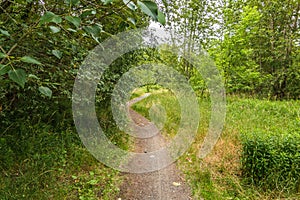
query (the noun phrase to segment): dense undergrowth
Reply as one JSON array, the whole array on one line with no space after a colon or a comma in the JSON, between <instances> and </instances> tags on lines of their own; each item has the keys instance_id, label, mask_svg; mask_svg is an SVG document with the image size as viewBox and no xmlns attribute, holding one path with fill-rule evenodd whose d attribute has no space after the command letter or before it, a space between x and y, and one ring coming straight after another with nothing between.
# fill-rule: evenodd
<instances>
[{"instance_id":1,"label":"dense undergrowth","mask_svg":"<svg viewBox=\"0 0 300 200\"><path fill-rule=\"evenodd\" d=\"M91 155L81 142L79 137L74 127L69 122L63 125L60 128L54 127L50 124L42 123L34 124L30 121L24 121L21 125L14 129L8 128L2 132L0 143L0 199L6 200L17 199L79 199L83 200L88 199L110 199L115 197L118 193L121 180L118 171L107 167L103 165ZM110 122L110 112L106 109L100 109L98 112L101 119L101 123L109 135L115 143L126 149L126 141L117 139L122 137L118 137L119 130Z\"/></svg>"},{"instance_id":2,"label":"dense undergrowth","mask_svg":"<svg viewBox=\"0 0 300 200\"><path fill-rule=\"evenodd\" d=\"M210 115L210 102L209 98L198 98L201 116L200 124L195 141L187 152L179 159L178 164L184 173L193 191L194 198L198 199L202 198L207 199L275 199L279 198L292 199L297 199L299 195L299 180L300 176L299 167L299 140L300 110L298 101L273 101L248 97L244 97L231 95L227 97L227 116L225 126L221 137L211 153L201 161L196 155L207 132ZM148 112L152 105L160 103L164 108L167 115L167 119L163 129L163 133L166 138L170 138L176 134L176 129L180 120L180 109L176 98L170 91L161 89L151 91L152 95L133 106L133 108L145 116L149 118ZM142 88L140 92L146 89Z\"/></svg>"}]
</instances>

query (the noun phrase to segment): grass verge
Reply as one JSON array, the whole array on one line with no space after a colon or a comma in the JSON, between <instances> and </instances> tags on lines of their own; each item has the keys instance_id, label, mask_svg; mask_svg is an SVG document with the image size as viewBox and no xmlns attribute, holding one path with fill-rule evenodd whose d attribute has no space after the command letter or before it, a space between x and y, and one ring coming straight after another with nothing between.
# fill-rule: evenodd
<instances>
[{"instance_id":1,"label":"grass verge","mask_svg":"<svg viewBox=\"0 0 300 200\"><path fill-rule=\"evenodd\" d=\"M42 199L50 199L59 200L64 199L97 200L102 199L106 200L115 199L119 191L119 185L122 181L119 175L119 172L103 165L91 155L88 151L82 144L76 131L69 125L58 130L49 125L41 123L33 125L30 121L21 123L20 127L2 132L0 139L0 200L22 199L31 200ZM118 131L113 125L106 123L105 130L110 130L112 138L116 143L121 143L126 147L126 141L116 140ZM100 117L103 123L111 119L103 111Z\"/></svg>"},{"instance_id":2,"label":"grass verge","mask_svg":"<svg viewBox=\"0 0 300 200\"><path fill-rule=\"evenodd\" d=\"M300 105L298 101L276 101L262 100L250 98L242 98L234 96L229 96L227 104L227 117L225 126L221 137L217 143L214 149L205 159L201 160L196 157L198 151L207 132L210 115L210 102L208 98L198 99L200 108L201 116L200 126L195 141L188 151L179 159L178 164L186 176L186 178L190 185L195 199L279 199L283 198L288 199L297 199L299 195L297 191L285 190L285 191L274 188L266 189L257 184L249 183L249 179L244 177L241 159L243 155L243 136L256 132L262 134L277 135L283 133L299 133L300 117ZM149 118L148 112L152 105L160 103L165 109L167 116L166 122L162 131L163 134L166 138L175 136L180 118L180 109L177 101L173 94L167 90L158 90L150 91L152 95L134 105L133 108L146 117Z\"/></svg>"}]
</instances>

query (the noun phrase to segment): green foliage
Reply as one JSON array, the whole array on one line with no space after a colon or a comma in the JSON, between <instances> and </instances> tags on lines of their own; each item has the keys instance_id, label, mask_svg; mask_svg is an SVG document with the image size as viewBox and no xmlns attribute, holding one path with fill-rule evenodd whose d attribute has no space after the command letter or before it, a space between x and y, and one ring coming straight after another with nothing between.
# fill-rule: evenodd
<instances>
[{"instance_id":1,"label":"green foliage","mask_svg":"<svg viewBox=\"0 0 300 200\"><path fill-rule=\"evenodd\" d=\"M243 176L246 177L249 182L254 184L264 190L273 190L295 192L299 192L300 186L300 134L296 132L292 132L290 133L276 135L272 135L264 133L249 134L245 134L242 140L243 149L242 160L242 164Z\"/></svg>"},{"instance_id":2,"label":"green foliage","mask_svg":"<svg viewBox=\"0 0 300 200\"><path fill-rule=\"evenodd\" d=\"M190 52L191 53L201 54L203 48L208 48L211 44L212 38L221 37L219 31L213 28L214 24L218 24L218 20L220 20L220 5L216 4L215 1L199 1L195 0L189 1L180 1L172 0L170 1L162 1L164 5L164 9L166 10L167 21L166 26L172 30L177 37L176 39L180 38L184 39L181 48L183 57L189 56ZM200 77L196 73L195 67L188 62L180 56L176 59L173 55L167 59L172 61L169 64L179 71L189 79L195 76L197 80ZM163 51L165 54L168 48L169 47L163 47ZM170 48L174 50L174 46ZM169 56L161 56L165 58ZM169 55L171 53L167 53Z\"/></svg>"},{"instance_id":3,"label":"green foliage","mask_svg":"<svg viewBox=\"0 0 300 200\"><path fill-rule=\"evenodd\" d=\"M10 70L8 73L9 78L13 81L20 85L23 89L26 81L26 74L24 70L22 69L18 69L16 70Z\"/></svg>"},{"instance_id":4,"label":"green foliage","mask_svg":"<svg viewBox=\"0 0 300 200\"><path fill-rule=\"evenodd\" d=\"M273 195L277 197L279 194L284 196L299 192L299 150L299 135L300 131L299 126L300 120L299 105L299 101L275 101L261 100L246 98L229 98L227 121L227 128L229 132L239 131L239 138L242 147L241 152L241 166L242 174L245 179L244 184L254 186L257 191L261 192L274 193Z\"/></svg>"},{"instance_id":5,"label":"green foliage","mask_svg":"<svg viewBox=\"0 0 300 200\"><path fill-rule=\"evenodd\" d=\"M39 61L31 57L28 56L24 56L19 60L23 62L30 63L40 65L42 65Z\"/></svg>"},{"instance_id":6,"label":"green foliage","mask_svg":"<svg viewBox=\"0 0 300 200\"><path fill-rule=\"evenodd\" d=\"M143 12L149 16L155 21L157 21L164 25L165 23L165 17L163 13L159 10L157 4L151 1L137 1L137 4Z\"/></svg>"},{"instance_id":7,"label":"green foliage","mask_svg":"<svg viewBox=\"0 0 300 200\"><path fill-rule=\"evenodd\" d=\"M95 200L100 198L101 196L101 199L107 199L107 200L111 199L113 195L117 194L119 191L118 187L116 187L116 183L120 182L121 181L115 179L117 172L109 169L103 168L101 169L97 168L92 171L90 171L87 173L77 175L73 175L71 176L72 180L72 182L74 182L70 188L71 196L71 198L75 199L86 200Z\"/></svg>"},{"instance_id":8,"label":"green foliage","mask_svg":"<svg viewBox=\"0 0 300 200\"><path fill-rule=\"evenodd\" d=\"M26 1L5 1L0 2L0 119L0 171L0 195L1 199L112 199L117 192L118 173L99 164L82 145L78 136L73 128L73 122L71 112L71 95L74 81L78 68L90 50L110 36L129 29L144 27L149 23L148 16L140 9L132 10L125 6L123 1L97 1L75 0L55 1L57 0L43 1L34 0ZM114 85L122 74L128 70L131 65L137 62L133 55L125 55L112 64L110 69L106 71L97 89L97 108L99 120L102 126L111 140L122 148L127 149L128 138L120 136L120 132L113 122L111 111L107 108ZM157 19L159 9L157 8L155 15Z\"/></svg>"},{"instance_id":9,"label":"green foliage","mask_svg":"<svg viewBox=\"0 0 300 200\"><path fill-rule=\"evenodd\" d=\"M296 1L243 1L226 1L223 8L224 23L221 25L224 32L224 39L217 42L214 48L209 50L215 59L218 66L224 73L227 88L229 92L255 93L265 97L271 97L276 99L289 98L299 98L299 92L292 79L298 82L299 68L294 67L298 63L296 54L299 50L298 38L299 38L298 24L300 3Z\"/></svg>"},{"instance_id":10,"label":"green foliage","mask_svg":"<svg viewBox=\"0 0 300 200\"><path fill-rule=\"evenodd\" d=\"M39 25L40 23L40 25L51 22L58 24L62 22L62 21L61 17L53 13L54 12L47 11L40 19Z\"/></svg>"},{"instance_id":11,"label":"green foliage","mask_svg":"<svg viewBox=\"0 0 300 200\"><path fill-rule=\"evenodd\" d=\"M54 112L58 114L57 109L62 104L69 106L68 112L70 113L70 103L71 93L75 76L78 68L89 50L90 50L109 36L128 29L144 26L148 23L141 10L131 10L124 7L124 3L119 1L108 1L100 2L94 5L90 4L86 1L49 1L45 3L37 1L9 2L5 1L0 4L7 11L0 14L1 20L0 26L1 30L0 39L2 44L0 50L1 63L0 68L0 82L1 86L0 93L0 103L3 108L0 115L6 119L8 124L10 119L23 118L36 118L33 121L52 118ZM119 76L113 74L122 74L125 70L119 66L130 66L131 60L124 59L120 59L118 66L113 66L109 74L111 82L115 83ZM105 97L107 93L107 89L111 90L113 85L108 82L98 88ZM31 115L16 115L20 110L31 113ZM43 96L52 97L53 101L46 101ZM156 6L155 16L157 16L158 9L156 4L151 3L152 6ZM40 110L48 110L42 115L40 115ZM126 20L129 18L134 20L134 24Z\"/></svg>"},{"instance_id":12,"label":"green foliage","mask_svg":"<svg viewBox=\"0 0 300 200\"><path fill-rule=\"evenodd\" d=\"M25 121L14 135L7 133L2 134L0 141L0 169L2 172L0 175L0 195L2 199L62 199L68 197L68 199L109 199L117 194L119 181L118 172L102 165L93 157L81 143L76 132L70 128L64 126L65 130L59 132L49 125L39 124L31 125L31 122ZM123 146L127 142L123 141Z\"/></svg>"},{"instance_id":13,"label":"green foliage","mask_svg":"<svg viewBox=\"0 0 300 200\"><path fill-rule=\"evenodd\" d=\"M0 65L0 76L1 76L7 73L8 71L9 73L10 67L6 65L5 65Z\"/></svg>"},{"instance_id":14,"label":"green foliage","mask_svg":"<svg viewBox=\"0 0 300 200\"><path fill-rule=\"evenodd\" d=\"M40 86L38 90L44 95L50 98L51 98L52 94L52 92L48 87Z\"/></svg>"},{"instance_id":15,"label":"green foliage","mask_svg":"<svg viewBox=\"0 0 300 200\"><path fill-rule=\"evenodd\" d=\"M0 3L0 55L0 147L1 169L0 196L6 199L62 199L71 192L70 198L91 199L101 197L109 199L111 193L117 192L116 186L109 187L115 182L116 172L100 166L101 170L87 169L76 175L75 169L81 168L88 160L95 167L96 163L81 145L78 138L72 129L71 96L73 84L78 68L90 50L110 36L126 30L148 26L149 18L176 29L175 33L183 34L185 39L186 54L195 49L205 48L212 56L225 79L227 91L231 93L244 93L279 99L288 98L298 99L300 94L299 81L300 83L299 13L300 5L298 1L223 0L220 4L213 1L162 1L164 8L160 8L154 1L105 0L97 1L78 0L50 1L29 0L25 1L13 1L5 0ZM261 100L236 99L232 97L229 102L228 124L225 130L245 133L242 140L244 152L242 159L244 174L251 182L265 189L281 189L289 192L299 190L299 116L297 102L272 102ZM129 53L116 60L104 74L99 82L96 99L99 122L114 143L125 149L130 141L115 126L110 108L110 96L117 81L131 66L156 61L172 66L186 77L199 95L207 94L206 84L199 73L185 60L168 52L168 47L162 47L158 50L143 50ZM224 196L242 198L251 192L235 184L236 179L223 178L221 182L226 182L227 192L218 193L216 187L221 184L214 182L213 173L199 170L196 165L188 176L193 186L196 198L204 197L214 199ZM151 91L154 95L136 104L134 108L150 118L149 111L155 103L166 106L167 119L164 129L166 136L174 136L180 116L179 106L173 94L159 87L154 90L149 85L137 94ZM202 117L207 121L210 113L205 111ZM100 195L96 192L99 186L104 188ZM205 184L198 184L199 180L205 180ZM61 188L57 182L63 184ZM196 192L200 189L202 193Z\"/></svg>"},{"instance_id":16,"label":"green foliage","mask_svg":"<svg viewBox=\"0 0 300 200\"><path fill-rule=\"evenodd\" d=\"M169 90L163 88L159 86L152 86L150 90L150 91L152 95L151 95L145 99L142 100L133 105L132 108L150 120L155 122L155 119L151 118L149 111L155 106L159 108L164 108L164 111L160 109L155 113L159 116L154 116L161 120L159 120L157 122L161 123L164 122L164 126L162 127L163 133L167 137L174 137L176 134L178 130L181 117L180 116L181 111L180 108L179 103L177 100L175 95ZM160 128L161 124L155 124ZM164 118L162 117L166 117L166 120L162 120ZM160 116L162 115L166 115L167 116Z\"/></svg>"},{"instance_id":17,"label":"green foliage","mask_svg":"<svg viewBox=\"0 0 300 200\"><path fill-rule=\"evenodd\" d=\"M185 40L185 54L203 49L207 50L215 61L217 66L222 73L225 79L226 88L229 93L237 93L256 94L262 97L268 97L276 99L295 99L299 98L299 90L295 83L300 83L299 74L299 21L300 17L299 13L300 5L298 1L280 0L273 1L243 0L224 0L218 3L215 1L163 1L167 15L167 26L170 26L178 34L182 35ZM183 60L177 68L188 78L201 84L200 80L194 72L193 66ZM200 93L202 93L203 87L199 87Z\"/></svg>"},{"instance_id":18,"label":"green foliage","mask_svg":"<svg viewBox=\"0 0 300 200\"><path fill-rule=\"evenodd\" d=\"M297 199L299 192L299 140L300 110L298 101L272 101L249 98L244 98L236 96L228 96L227 117L223 133L220 139L223 142L218 143L207 159L201 160L196 156L203 141L203 137L207 134L207 130L210 118L210 104L209 99L203 98L199 98L199 103L201 115L201 120L198 132L194 143L188 152L181 157L178 164L185 174L193 193L194 199L272 199L276 198ZM173 135L180 118L180 109L176 103L177 101L170 92L166 91L160 93L161 89L155 90L150 90L152 95L134 105L133 108L143 115L149 118L149 111L154 103L158 102L162 104L168 114L162 134L167 138ZM140 94L147 92L145 86L134 93ZM240 156L238 152L242 152Z\"/></svg>"},{"instance_id":19,"label":"green foliage","mask_svg":"<svg viewBox=\"0 0 300 200\"><path fill-rule=\"evenodd\" d=\"M65 19L71 23L77 28L79 28L81 21L82 20L78 17L66 16Z\"/></svg>"}]
</instances>

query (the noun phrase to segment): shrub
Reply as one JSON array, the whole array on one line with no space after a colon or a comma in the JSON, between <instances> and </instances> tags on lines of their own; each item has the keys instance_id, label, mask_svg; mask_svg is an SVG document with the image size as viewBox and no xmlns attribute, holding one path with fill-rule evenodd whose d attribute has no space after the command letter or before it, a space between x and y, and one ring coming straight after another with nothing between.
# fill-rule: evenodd
<instances>
[{"instance_id":1,"label":"shrub","mask_svg":"<svg viewBox=\"0 0 300 200\"><path fill-rule=\"evenodd\" d=\"M258 134L245 134L242 139L243 150L242 155L242 168L243 176L250 182L260 187L264 190L274 190L288 192L299 192L300 186L300 134L296 132L292 132L294 133L278 134L273 135L260 133Z\"/></svg>"}]
</instances>

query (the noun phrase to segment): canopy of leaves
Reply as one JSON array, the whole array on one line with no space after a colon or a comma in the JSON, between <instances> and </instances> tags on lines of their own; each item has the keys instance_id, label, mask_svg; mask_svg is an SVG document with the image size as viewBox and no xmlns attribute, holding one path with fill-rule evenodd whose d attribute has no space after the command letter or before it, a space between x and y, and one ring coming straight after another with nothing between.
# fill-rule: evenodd
<instances>
[{"instance_id":1,"label":"canopy of leaves","mask_svg":"<svg viewBox=\"0 0 300 200\"><path fill-rule=\"evenodd\" d=\"M36 120L46 119L53 113L70 113L70 100L73 83L79 66L89 51L108 37L112 35L126 30L146 26L149 22L147 15L154 20L164 22L164 15L159 11L158 7L155 3L148 1L97 1L75 0L59 1L55 0L45 1L32 0L28 1L15 1L5 0L0 3L0 44L0 103L2 109L1 116L6 118L8 124L12 116L15 120L30 116L35 116ZM124 63L112 67L110 74L106 76L105 85L102 85L102 96L105 96L111 86L110 82L115 82L118 76L114 74L123 73L126 68L132 61L128 59L121 59ZM33 115L24 115L23 112L31 112ZM41 109L48 113L42 114ZM123 70L120 66L124 66Z\"/></svg>"}]
</instances>

